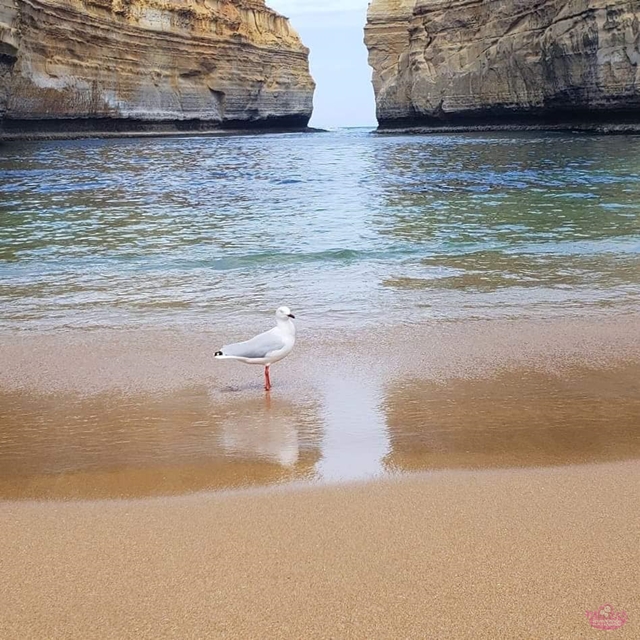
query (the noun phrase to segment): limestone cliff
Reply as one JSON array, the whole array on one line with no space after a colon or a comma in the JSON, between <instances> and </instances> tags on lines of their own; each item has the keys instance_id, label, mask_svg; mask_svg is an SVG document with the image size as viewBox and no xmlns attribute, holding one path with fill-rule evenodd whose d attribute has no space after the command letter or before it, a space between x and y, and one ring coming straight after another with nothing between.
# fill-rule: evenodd
<instances>
[{"instance_id":1,"label":"limestone cliff","mask_svg":"<svg viewBox=\"0 0 640 640\"><path fill-rule=\"evenodd\" d=\"M365 35L373 77L379 123L382 127L406 124L433 126L463 126L487 124L564 126L590 122L596 124L606 122L640 123L640 0L373 0L370 5Z\"/></svg>"},{"instance_id":2,"label":"limestone cliff","mask_svg":"<svg viewBox=\"0 0 640 640\"><path fill-rule=\"evenodd\" d=\"M15 63L17 52L17 36L15 26L17 15L17 9L13 3L13 0L0 0L0 123L7 107L9 83L10 83L10 74Z\"/></svg>"},{"instance_id":3,"label":"limestone cliff","mask_svg":"<svg viewBox=\"0 0 640 640\"><path fill-rule=\"evenodd\" d=\"M0 0L0 114L5 132L53 132L166 130L167 125L182 130L256 125L305 127L311 114L314 85L308 69L308 52L286 18L265 6L264 0Z\"/></svg>"}]
</instances>

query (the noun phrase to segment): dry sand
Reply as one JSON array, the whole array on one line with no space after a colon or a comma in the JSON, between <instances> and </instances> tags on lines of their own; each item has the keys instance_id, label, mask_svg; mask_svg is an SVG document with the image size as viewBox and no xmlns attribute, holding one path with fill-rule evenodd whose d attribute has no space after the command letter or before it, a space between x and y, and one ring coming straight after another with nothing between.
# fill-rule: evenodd
<instances>
[{"instance_id":1,"label":"dry sand","mask_svg":"<svg viewBox=\"0 0 640 640\"><path fill-rule=\"evenodd\" d=\"M590 629L585 613L606 603L626 611L630 620L624 628L604 635L622 639L640 637L640 500L640 463L626 462L603 465L520 471L442 472L399 480L294 491L281 490L134 501L58 503L6 503L1 505L0 595L3 603L0 634L4 638L398 638L506 639L599 638L604 632Z\"/></svg>"}]
</instances>

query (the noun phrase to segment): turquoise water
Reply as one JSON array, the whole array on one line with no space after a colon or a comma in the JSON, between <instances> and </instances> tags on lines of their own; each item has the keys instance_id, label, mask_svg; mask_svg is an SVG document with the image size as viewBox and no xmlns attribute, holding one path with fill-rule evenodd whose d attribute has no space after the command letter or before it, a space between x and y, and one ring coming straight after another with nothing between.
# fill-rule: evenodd
<instances>
[{"instance_id":1,"label":"turquoise water","mask_svg":"<svg viewBox=\"0 0 640 640\"><path fill-rule=\"evenodd\" d=\"M0 330L224 324L230 314L241 313L257 319L285 302L313 325L419 322L426 318L455 319L637 311L640 298L640 137L557 134L476 134L433 136L380 136L366 130L343 130L330 133L160 139L75 141L11 144L0 146Z\"/></svg>"}]
</instances>

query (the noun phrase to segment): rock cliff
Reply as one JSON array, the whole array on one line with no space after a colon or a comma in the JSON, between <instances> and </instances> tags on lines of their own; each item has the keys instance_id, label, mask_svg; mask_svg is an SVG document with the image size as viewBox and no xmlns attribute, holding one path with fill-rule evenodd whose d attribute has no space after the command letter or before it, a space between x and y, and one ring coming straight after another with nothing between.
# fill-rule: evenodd
<instances>
[{"instance_id":1,"label":"rock cliff","mask_svg":"<svg viewBox=\"0 0 640 640\"><path fill-rule=\"evenodd\" d=\"M365 38L373 73L379 123L382 127L407 124L434 126L512 125L573 126L577 124L640 123L640 0L373 0L369 7Z\"/></svg>"},{"instance_id":2,"label":"rock cliff","mask_svg":"<svg viewBox=\"0 0 640 640\"><path fill-rule=\"evenodd\" d=\"M264 0L0 0L0 116L5 135L26 133L60 133L187 130L256 126L305 127L311 115L314 84L308 69L308 52L286 18L265 6Z\"/></svg>"}]
</instances>

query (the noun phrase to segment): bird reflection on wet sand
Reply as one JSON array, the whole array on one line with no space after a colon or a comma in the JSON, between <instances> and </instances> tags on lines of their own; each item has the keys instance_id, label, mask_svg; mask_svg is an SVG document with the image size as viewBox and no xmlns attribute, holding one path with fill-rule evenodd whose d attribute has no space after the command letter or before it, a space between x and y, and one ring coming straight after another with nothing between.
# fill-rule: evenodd
<instances>
[{"instance_id":1,"label":"bird reflection on wet sand","mask_svg":"<svg viewBox=\"0 0 640 640\"><path fill-rule=\"evenodd\" d=\"M177 494L196 491L278 483L311 476L319 454L315 407L306 403L296 404L277 398L250 398L240 392L226 395L224 402L216 401L207 387L194 387L165 393L127 394L120 392L107 392L91 396L72 394L50 396L17 391L0 394L2 420L0 460L0 496L7 498L117 498Z\"/></svg>"}]
</instances>

